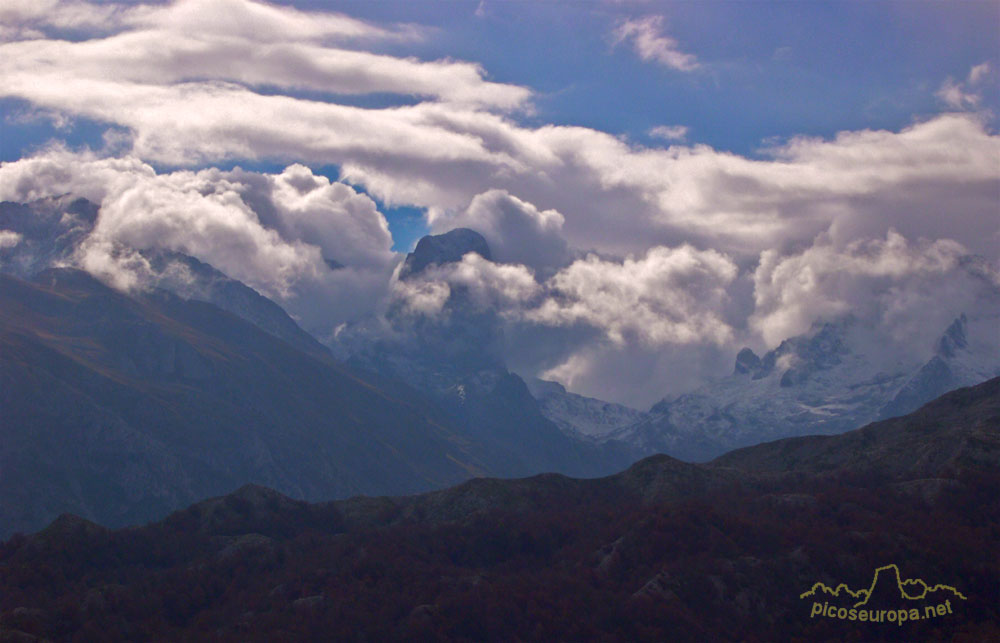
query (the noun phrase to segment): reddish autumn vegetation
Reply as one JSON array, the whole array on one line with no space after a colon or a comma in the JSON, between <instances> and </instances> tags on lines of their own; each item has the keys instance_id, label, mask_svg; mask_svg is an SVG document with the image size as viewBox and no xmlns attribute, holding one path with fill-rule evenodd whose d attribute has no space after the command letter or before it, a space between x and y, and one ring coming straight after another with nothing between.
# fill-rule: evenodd
<instances>
[{"instance_id":1,"label":"reddish autumn vegetation","mask_svg":"<svg viewBox=\"0 0 1000 643\"><path fill-rule=\"evenodd\" d=\"M996 640L1000 634L1000 473L997 469L997 380L975 389L964 389L912 416L815 443L810 439L765 445L727 457L724 464L692 465L661 456L648 459L613 477L585 481L550 475L520 480L474 480L444 491L402 498L364 499L309 506L260 487L246 487L227 497L206 501L147 527L110 531L77 518L63 517L38 535L15 537L0 546L0 633L8 640L284 640ZM864 587L876 567L896 563L904 577L955 586L967 599L952 601L954 613L933 620L874 624L810 617L811 600L798 598L816 582ZM931 441L948 431L966 431L955 451L929 471L907 440ZM849 458L822 472L817 464L861 438L881 457L878 471ZM776 453L784 454L784 473L767 470Z\"/></svg>"}]
</instances>

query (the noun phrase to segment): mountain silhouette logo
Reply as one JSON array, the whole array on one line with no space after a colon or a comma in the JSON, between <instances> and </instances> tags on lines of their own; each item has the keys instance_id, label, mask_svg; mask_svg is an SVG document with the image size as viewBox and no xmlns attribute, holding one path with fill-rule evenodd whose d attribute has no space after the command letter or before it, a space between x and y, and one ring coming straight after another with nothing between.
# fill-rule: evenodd
<instances>
[{"instance_id":1,"label":"mountain silhouette logo","mask_svg":"<svg viewBox=\"0 0 1000 643\"><path fill-rule=\"evenodd\" d=\"M897 588L901 598L909 600L924 600L928 594L940 591L946 591L958 598L966 600L965 596L954 587L949 585L938 584L931 586L921 579L902 579L898 566L894 564L889 564L876 569L870 586L866 589L860 589L854 592L843 582L833 589L821 582L815 583L811 589L801 594L800 600L815 595L819 592L834 597L839 597L842 592L851 598L860 599L852 607L860 607L866 605L875 593L875 589L886 583Z\"/></svg>"},{"instance_id":2,"label":"mountain silhouette logo","mask_svg":"<svg viewBox=\"0 0 1000 643\"><path fill-rule=\"evenodd\" d=\"M895 563L876 568L869 587L852 590L846 583L841 583L832 588L823 582L815 582L810 589L800 594L799 599L814 598L810 617L822 616L847 620L902 623L952 614L952 600L967 600L965 595L951 585L939 584L932 585L919 578L903 578L899 568Z\"/></svg>"}]
</instances>

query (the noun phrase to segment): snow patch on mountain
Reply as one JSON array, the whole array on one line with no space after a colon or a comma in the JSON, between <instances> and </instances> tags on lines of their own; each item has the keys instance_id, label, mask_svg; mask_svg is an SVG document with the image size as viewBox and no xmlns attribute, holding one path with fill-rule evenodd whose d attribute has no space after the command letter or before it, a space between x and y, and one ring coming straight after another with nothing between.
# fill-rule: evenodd
<instances>
[{"instance_id":1,"label":"snow patch on mountain","mask_svg":"<svg viewBox=\"0 0 1000 643\"><path fill-rule=\"evenodd\" d=\"M599 441L610 440L615 433L623 428L637 423L648 415L644 412L630 407L568 392L560 383L530 377L526 382L532 394L539 402L542 414L557 425L562 431L568 435Z\"/></svg>"},{"instance_id":2,"label":"snow patch on mountain","mask_svg":"<svg viewBox=\"0 0 1000 643\"><path fill-rule=\"evenodd\" d=\"M662 452L685 460L708 460L732 449L791 436L842 433L877 420L906 414L948 391L979 383L1000 374L1000 314L972 319L963 314L950 325L933 348L930 358L883 350L884 339L879 330L850 316L831 322L818 324L808 333L788 339L761 357L746 347L737 354L732 373L676 398L661 400L647 413L570 393L557 383L537 380L528 383L534 396L539 400L543 413L567 434L584 436L596 442L615 440L624 443L641 456Z\"/></svg>"},{"instance_id":3,"label":"snow patch on mountain","mask_svg":"<svg viewBox=\"0 0 1000 643\"><path fill-rule=\"evenodd\" d=\"M907 413L947 391L964 386L973 385L1000 374L997 316L969 320L964 314L949 327L936 345L933 357L923 362L904 356L876 358L877 353L870 349L878 343L879 332L851 317L815 326L810 333L789 339L759 358L746 348L738 354L733 373L672 401L665 400L652 407L649 417L611 435L648 452L661 451L693 460L709 459L728 450L790 436L841 433L877 420Z\"/></svg>"}]
</instances>

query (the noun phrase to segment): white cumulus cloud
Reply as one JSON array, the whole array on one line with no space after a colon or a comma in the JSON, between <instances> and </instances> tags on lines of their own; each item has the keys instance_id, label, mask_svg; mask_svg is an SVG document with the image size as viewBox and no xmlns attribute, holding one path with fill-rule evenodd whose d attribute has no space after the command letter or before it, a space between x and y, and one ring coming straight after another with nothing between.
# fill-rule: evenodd
<instances>
[{"instance_id":1,"label":"white cumulus cloud","mask_svg":"<svg viewBox=\"0 0 1000 643\"><path fill-rule=\"evenodd\" d=\"M821 235L813 245L799 253L784 256L773 250L764 252L754 275L755 308L749 323L771 347L788 337L805 332L815 322L851 315L883 330L887 336L908 344L910 350L915 352L929 346L958 315L997 306L1000 277L997 267L981 259L974 259L961 244L947 239L910 241L895 231L889 231L885 238L856 240L840 247L826 235Z\"/></svg>"},{"instance_id":2,"label":"white cumulus cloud","mask_svg":"<svg viewBox=\"0 0 1000 643\"><path fill-rule=\"evenodd\" d=\"M577 261L555 275L548 284L553 294L540 307L528 313L528 319L539 323L557 325L585 323L602 330L613 343L620 344L636 340L647 345L696 343L707 342L724 343L731 339L732 331L721 315L728 298L727 287L737 276L737 267L727 257L713 250L699 251L689 245L676 248L657 247L650 249L643 258L627 258L621 263L605 260L593 255Z\"/></svg>"},{"instance_id":3,"label":"white cumulus cloud","mask_svg":"<svg viewBox=\"0 0 1000 643\"><path fill-rule=\"evenodd\" d=\"M77 252L79 265L123 288L142 286L150 268L133 250L162 249L188 254L282 302L311 329L320 331L359 315L372 313L388 292L388 279L397 260L387 223L370 198L345 185L314 175L304 166L294 165L276 175L213 169L159 173L136 157L106 158L91 152L77 153L57 146L34 156L0 166L0 199L24 202L69 193L82 196L101 205L95 228ZM342 270L332 270L327 258L347 266Z\"/></svg>"},{"instance_id":4,"label":"white cumulus cloud","mask_svg":"<svg viewBox=\"0 0 1000 643\"><path fill-rule=\"evenodd\" d=\"M975 110L979 108L982 102L982 86L991 73L992 69L988 61L972 67L964 81L957 80L952 77L946 78L936 95L950 108L958 110Z\"/></svg>"},{"instance_id":5,"label":"white cumulus cloud","mask_svg":"<svg viewBox=\"0 0 1000 643\"><path fill-rule=\"evenodd\" d=\"M479 305L496 307L524 344L545 354L531 364L591 393L669 392L725 368L742 342L768 348L823 316L851 312L901 332L939 333L955 315L983 306L1000 254L1000 141L987 116L976 111L996 71L984 63L942 88L941 99L954 112L925 116L900 129L843 131L827 138L796 137L753 157L686 143L683 126L661 126L648 132L670 146L636 145L613 133L566 125L529 124L519 117L531 108L531 89L492 80L478 63L387 55L429 34L418 26L374 24L334 13L240 0L195 0L149 5L13 0L0 7L0 96L25 101L30 112L66 122L82 117L121 131L121 157L52 148L0 167L0 198L26 201L71 192L102 204L98 225L80 260L95 271L135 279L143 264L126 246L156 246L190 253L277 299L314 331L376 314L395 296L415 314L434 314L457 287L468 291ZM352 184L384 203L425 209L434 232L464 226L478 230L491 244L497 264L473 256L402 285L390 278L398 261L385 220L371 199ZM663 18L651 16L618 23L612 38L644 59L683 71L696 70L699 61L666 34ZM278 162L287 167L276 174L200 167L236 161ZM377 93L401 97L396 107L361 107L342 98ZM308 168L339 165L341 180L331 181ZM529 348L510 357L528 363ZM676 362L698 364L678 373ZM631 362L635 376L620 372Z\"/></svg>"},{"instance_id":6,"label":"white cumulus cloud","mask_svg":"<svg viewBox=\"0 0 1000 643\"><path fill-rule=\"evenodd\" d=\"M454 288L461 288L477 308L495 310L504 316L518 316L526 305L542 291L532 271L523 265L501 264L487 260L476 253L470 252L462 257L461 261L428 267L417 275L393 282L394 296L403 301L408 309L432 315L439 314Z\"/></svg>"},{"instance_id":7,"label":"white cumulus cloud","mask_svg":"<svg viewBox=\"0 0 1000 643\"><path fill-rule=\"evenodd\" d=\"M476 195L465 209L451 216L439 215L432 219L432 231L438 232L457 227L466 227L479 232L487 241L496 260L502 263L523 264L536 270L562 266L569 260L569 250L561 229L565 220L562 214L553 209L541 211L532 204L522 200L504 190L495 189Z\"/></svg>"},{"instance_id":8,"label":"white cumulus cloud","mask_svg":"<svg viewBox=\"0 0 1000 643\"><path fill-rule=\"evenodd\" d=\"M0 249L16 247L20 243L23 238L21 234L14 231L0 229Z\"/></svg>"}]
</instances>

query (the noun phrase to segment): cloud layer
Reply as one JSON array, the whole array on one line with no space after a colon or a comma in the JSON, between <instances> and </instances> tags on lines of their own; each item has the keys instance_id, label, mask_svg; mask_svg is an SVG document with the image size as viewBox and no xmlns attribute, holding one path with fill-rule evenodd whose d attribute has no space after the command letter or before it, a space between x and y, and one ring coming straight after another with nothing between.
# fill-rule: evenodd
<instances>
[{"instance_id":1,"label":"cloud layer","mask_svg":"<svg viewBox=\"0 0 1000 643\"><path fill-rule=\"evenodd\" d=\"M930 346L956 316L956 311L975 310L982 304L996 305L996 294L1000 286L1000 275L995 266L979 260L971 261L966 248L948 239L910 241L891 230L885 238L856 240L839 248L824 234L810 247L799 253L783 256L774 251L765 251L754 274L755 310L750 319L750 326L760 333L766 343L773 346L785 338L805 332L817 319L834 319L849 315L875 323L896 342L923 347Z\"/></svg>"},{"instance_id":2,"label":"cloud layer","mask_svg":"<svg viewBox=\"0 0 1000 643\"><path fill-rule=\"evenodd\" d=\"M901 129L846 131L828 139L795 137L749 157L683 141L688 129L680 125L650 130L670 147L638 145L612 133L576 126L527 124L534 96L528 87L492 81L480 64L454 60L426 60L387 54L431 36L413 25L377 25L342 15L239 0L188 0L165 5L126 5L47 1L6 3L0 11L0 97L20 99L56 119L89 118L125 133L122 155L53 147L0 167L0 198L24 201L71 192L103 204L98 225L79 257L80 264L127 287L142 284L142 264L126 248L160 247L192 254L277 299L317 333L381 314L392 301L403 301L413 314L437 314L453 288L464 287L480 305L498 308L509 327L511 362L528 371L559 377L581 391L643 405L727 368L740 345L766 348L824 318L851 312L885 328L889 336L932 336L960 313L991 305L1000 251L1000 142L975 98L993 70L979 64L961 81L947 80L938 95L951 111L924 117ZM497 264L472 256L404 285L391 277L398 260L385 219L368 194L387 204L423 208L433 232L470 226L489 240ZM645 60L687 72L699 67L696 55L682 52L656 16L618 22L612 39ZM250 160L282 163L280 173L185 168ZM360 107L367 95L395 97L391 107ZM342 180L331 182L309 168L339 165Z\"/></svg>"},{"instance_id":3,"label":"cloud layer","mask_svg":"<svg viewBox=\"0 0 1000 643\"><path fill-rule=\"evenodd\" d=\"M188 254L280 301L309 328L323 335L338 323L373 313L388 290L388 278L398 258L390 250L392 241L386 221L370 198L343 184L333 183L300 165L291 165L279 174L271 175L240 170L224 171L213 169L160 173L134 156L114 158L56 147L34 156L0 166L0 199L25 202L71 193L101 204L97 224L76 255L79 265L123 288L143 288L154 275L135 250L160 249Z\"/></svg>"}]
</instances>

